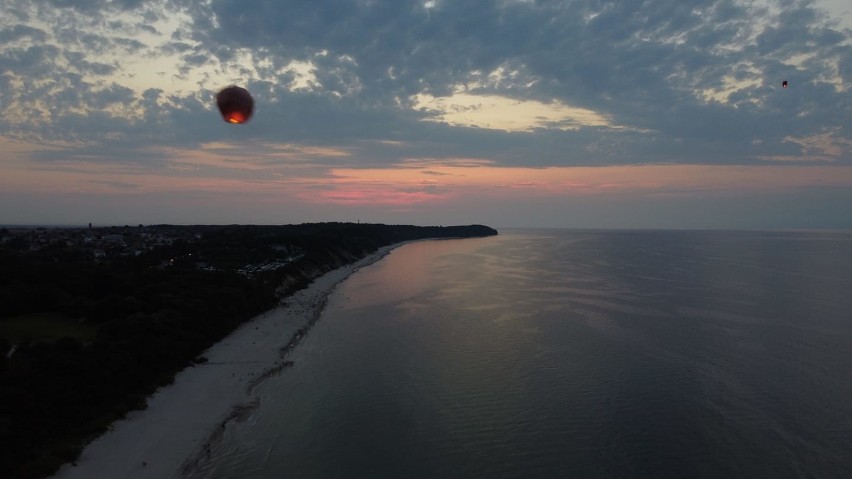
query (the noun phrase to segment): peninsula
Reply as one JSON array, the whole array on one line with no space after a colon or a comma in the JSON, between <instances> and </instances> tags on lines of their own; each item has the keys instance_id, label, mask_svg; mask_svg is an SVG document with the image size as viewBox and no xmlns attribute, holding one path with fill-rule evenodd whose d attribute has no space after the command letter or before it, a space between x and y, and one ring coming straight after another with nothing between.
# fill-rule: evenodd
<instances>
[{"instance_id":1,"label":"peninsula","mask_svg":"<svg viewBox=\"0 0 852 479\"><path fill-rule=\"evenodd\" d=\"M65 463L64 472L72 475L83 446L112 429L115 421L149 407L167 408L176 402L166 394L151 395L166 385L192 389L198 394L204 384L242 384L233 397L209 398L211 405L229 413L213 421L233 419L250 404L228 404L250 397L254 383L289 366L285 353L297 343L321 311L326 293L358 266L377 259L397 244L418 239L480 237L498 234L486 226L423 227L341 223L278 226L148 226L60 229L28 228L0 229L0 443L0 466L10 477L37 478L54 474ZM258 343L266 342L254 352L260 369L236 363L246 341ZM189 366L203 367L209 364L232 366L205 369L182 383L174 377ZM200 447L211 438L202 430L195 431L190 447ZM262 313L287 303L286 314ZM156 477L157 464L151 464L148 476ZM192 462L181 465L185 473L195 467ZM144 459L132 466L149 468ZM239 333L246 338L231 341Z\"/></svg>"}]
</instances>

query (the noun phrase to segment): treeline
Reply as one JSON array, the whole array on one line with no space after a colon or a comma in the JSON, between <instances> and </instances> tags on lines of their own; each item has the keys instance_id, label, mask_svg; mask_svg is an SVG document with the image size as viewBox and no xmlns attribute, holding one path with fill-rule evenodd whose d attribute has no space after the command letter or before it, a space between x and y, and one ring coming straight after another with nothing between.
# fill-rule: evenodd
<instances>
[{"instance_id":1,"label":"treeline","mask_svg":"<svg viewBox=\"0 0 852 479\"><path fill-rule=\"evenodd\" d=\"M427 227L328 223L279 226L193 226L168 228L185 228L201 237L196 241L179 240L141 255L97 263L80 248L57 245L33 253L7 245L0 247L0 320L40 313L53 313L97 327L96 339L86 342L70 337L48 341L37 337L0 337L0 467L5 477L44 478L64 463L75 460L86 442L103 433L110 423L132 410L144 408L147 397L193 361L204 361L198 355L245 321L275 305L284 296L307 285L318 275L361 258L386 245L414 239L489 236L497 232L485 226ZM298 259L276 269L247 276L236 273L236 265L279 259L283 252L299 251ZM198 269L199 261L213 266L212 271Z\"/></svg>"}]
</instances>

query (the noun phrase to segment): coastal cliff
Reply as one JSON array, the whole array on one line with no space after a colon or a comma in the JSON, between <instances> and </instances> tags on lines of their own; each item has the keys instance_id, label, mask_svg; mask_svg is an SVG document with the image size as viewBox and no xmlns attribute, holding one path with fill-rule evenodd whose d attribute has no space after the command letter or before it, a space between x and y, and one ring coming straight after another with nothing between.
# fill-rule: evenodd
<instances>
[{"instance_id":1,"label":"coastal cliff","mask_svg":"<svg viewBox=\"0 0 852 479\"><path fill-rule=\"evenodd\" d=\"M108 228L86 233L126 247L138 239L168 236L172 239L140 253L125 254L120 248L97 255L70 240L40 248L0 246L2 309L0 313L0 396L0 467L12 477L46 477L66 462L75 461L86 442L101 434L114 420L135 409L145 409L147 397L159 387L171 382L175 374L186 366L208 360L199 355L243 323L284 300L322 274L358 260L385 246L419 239L479 237L498 234L486 226L427 227L328 223L279 226L169 226Z\"/></svg>"}]
</instances>

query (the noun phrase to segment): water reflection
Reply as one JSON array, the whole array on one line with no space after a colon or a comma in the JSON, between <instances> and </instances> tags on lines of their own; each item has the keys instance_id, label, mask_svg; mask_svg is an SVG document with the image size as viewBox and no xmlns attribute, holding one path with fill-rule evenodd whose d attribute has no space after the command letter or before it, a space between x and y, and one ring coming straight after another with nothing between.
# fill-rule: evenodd
<instances>
[{"instance_id":1,"label":"water reflection","mask_svg":"<svg viewBox=\"0 0 852 479\"><path fill-rule=\"evenodd\" d=\"M263 385L263 405L250 422L233 430L211 477L471 477L750 477L836 477L851 474L852 422L852 326L848 321L852 283L852 238L842 235L809 237L801 234L708 232L518 232L492 238L411 243L359 272L339 288L320 322L294 354L295 368Z\"/></svg>"}]
</instances>

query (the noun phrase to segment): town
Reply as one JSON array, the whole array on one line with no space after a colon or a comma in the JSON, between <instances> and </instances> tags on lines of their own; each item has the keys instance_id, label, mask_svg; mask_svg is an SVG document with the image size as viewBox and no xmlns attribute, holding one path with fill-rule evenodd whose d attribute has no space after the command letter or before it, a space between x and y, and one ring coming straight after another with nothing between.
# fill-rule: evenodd
<instances>
[{"instance_id":1,"label":"town","mask_svg":"<svg viewBox=\"0 0 852 479\"><path fill-rule=\"evenodd\" d=\"M195 226L151 225L94 227L90 224L85 227L74 227L12 226L0 228L0 247L24 253L48 252L52 250L73 250L81 254L77 258L83 257L95 263L106 263L119 258L140 256L155 249L179 244L185 247L200 242L204 234L227 227ZM275 270L302 257L305 253L301 248L284 244L275 244L270 247L271 255L255 262L245 262L225 268L250 277L262 272ZM221 270L224 266L192 252L194 248L190 246L183 259L192 259L196 269L210 271ZM164 258L156 267L163 268L173 266L180 257Z\"/></svg>"},{"instance_id":2,"label":"town","mask_svg":"<svg viewBox=\"0 0 852 479\"><path fill-rule=\"evenodd\" d=\"M190 229L167 225L149 226L139 225L134 227L128 226L93 227L90 223L87 227L0 227L0 244L21 251L35 252L53 248L81 248L89 252L93 260L123 256L139 255L159 246L172 245L177 239L190 243L201 239L201 233Z\"/></svg>"}]
</instances>

